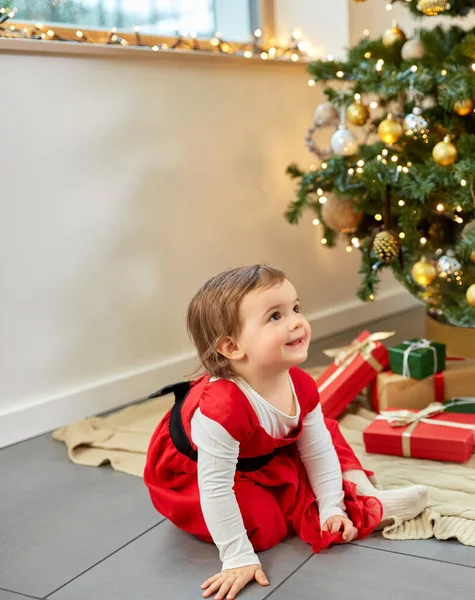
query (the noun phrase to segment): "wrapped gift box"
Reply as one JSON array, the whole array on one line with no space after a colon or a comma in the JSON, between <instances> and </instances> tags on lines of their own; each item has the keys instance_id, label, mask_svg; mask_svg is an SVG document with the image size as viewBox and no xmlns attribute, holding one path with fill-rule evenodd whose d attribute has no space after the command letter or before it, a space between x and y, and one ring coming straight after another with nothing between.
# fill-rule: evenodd
<instances>
[{"instance_id":1,"label":"wrapped gift box","mask_svg":"<svg viewBox=\"0 0 475 600\"><path fill-rule=\"evenodd\" d=\"M364 431L363 436L366 452L373 453L452 462L466 462L472 455L475 444L475 415L444 413L426 417L421 416L428 411L430 407L422 411L389 411L377 417ZM408 425L396 427L391 419L395 419L396 423L406 422L412 418L416 420ZM402 419L397 415L406 415Z\"/></svg>"},{"instance_id":2,"label":"wrapped gift box","mask_svg":"<svg viewBox=\"0 0 475 600\"><path fill-rule=\"evenodd\" d=\"M388 351L380 341L394 334L391 332L383 332L372 334L364 330L349 346L326 351L326 355L334 358L334 362L320 375L316 381L320 396L320 400L324 416L328 418L337 418L348 404L367 386L374 380L377 374L389 366Z\"/></svg>"},{"instance_id":3,"label":"wrapped gift box","mask_svg":"<svg viewBox=\"0 0 475 600\"><path fill-rule=\"evenodd\" d=\"M449 401L444 403L444 411L451 413L462 413L475 414L475 397L470 398L455 398Z\"/></svg>"},{"instance_id":4,"label":"wrapped gift box","mask_svg":"<svg viewBox=\"0 0 475 600\"><path fill-rule=\"evenodd\" d=\"M411 379L389 371L378 374L377 379L373 382L371 391L373 407L376 412L393 409L410 409L419 410L424 408L434 401L441 402L457 397L467 397L475 396L475 360L453 359L448 359L445 371L422 380Z\"/></svg>"},{"instance_id":5,"label":"wrapped gift box","mask_svg":"<svg viewBox=\"0 0 475 600\"><path fill-rule=\"evenodd\" d=\"M416 379L423 379L429 376L445 370L446 347L442 344L421 339L413 339L393 347L389 348L389 356L391 372Z\"/></svg>"}]
</instances>

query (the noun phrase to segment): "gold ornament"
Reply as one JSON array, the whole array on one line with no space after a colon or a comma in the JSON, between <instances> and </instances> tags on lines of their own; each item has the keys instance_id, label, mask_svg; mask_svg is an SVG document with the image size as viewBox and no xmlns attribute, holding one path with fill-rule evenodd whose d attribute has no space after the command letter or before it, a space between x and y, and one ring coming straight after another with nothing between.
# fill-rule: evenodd
<instances>
[{"instance_id":1,"label":"gold ornament","mask_svg":"<svg viewBox=\"0 0 475 600\"><path fill-rule=\"evenodd\" d=\"M454 109L457 114L461 116L466 116L470 114L473 110L474 108L474 104L471 98L466 98L466 99L456 102L454 106Z\"/></svg>"},{"instance_id":2,"label":"gold ornament","mask_svg":"<svg viewBox=\"0 0 475 600\"><path fill-rule=\"evenodd\" d=\"M442 142L440 142L434 146L432 154L434 159L436 163L442 166L449 166L456 162L458 155L457 149L455 145L451 143L450 136L446 136Z\"/></svg>"},{"instance_id":3,"label":"gold ornament","mask_svg":"<svg viewBox=\"0 0 475 600\"><path fill-rule=\"evenodd\" d=\"M415 282L423 287L427 286L434 281L437 275L437 271L434 265L427 261L426 257L423 256L420 261L414 264L411 271L411 275Z\"/></svg>"},{"instance_id":4,"label":"gold ornament","mask_svg":"<svg viewBox=\"0 0 475 600\"><path fill-rule=\"evenodd\" d=\"M363 212L355 212L355 205L353 201L345 199L341 199L334 196L327 196L327 202L322 207L321 211L322 219L329 228L337 232L346 233L352 233L357 230L363 218Z\"/></svg>"},{"instance_id":5,"label":"gold ornament","mask_svg":"<svg viewBox=\"0 0 475 600\"><path fill-rule=\"evenodd\" d=\"M436 16L442 13L450 7L450 3L446 0L419 0L417 6L418 10L427 16Z\"/></svg>"},{"instance_id":6,"label":"gold ornament","mask_svg":"<svg viewBox=\"0 0 475 600\"><path fill-rule=\"evenodd\" d=\"M399 253L401 245L400 240L396 234L390 231L382 231L377 233L374 240L373 249L376 256L379 260L387 264L391 262Z\"/></svg>"},{"instance_id":7,"label":"gold ornament","mask_svg":"<svg viewBox=\"0 0 475 600\"><path fill-rule=\"evenodd\" d=\"M408 39L402 29L400 29L396 22L393 22L392 27L385 31L382 37L382 42L384 47L389 47L399 42L404 42Z\"/></svg>"},{"instance_id":8,"label":"gold ornament","mask_svg":"<svg viewBox=\"0 0 475 600\"><path fill-rule=\"evenodd\" d=\"M475 308L475 284L473 284L467 289L466 294L466 298L468 303L471 307Z\"/></svg>"},{"instance_id":9,"label":"gold ornament","mask_svg":"<svg viewBox=\"0 0 475 600\"><path fill-rule=\"evenodd\" d=\"M348 119L351 123L355 125L360 126L364 125L367 121L369 117L369 111L368 107L364 104L360 102L355 102L348 106L347 111L347 115Z\"/></svg>"},{"instance_id":10,"label":"gold ornament","mask_svg":"<svg viewBox=\"0 0 475 600\"><path fill-rule=\"evenodd\" d=\"M394 144L402 137L403 133L403 127L399 122L395 120L391 113L389 113L386 119L381 122L378 128L378 134L382 141L390 145Z\"/></svg>"}]
</instances>

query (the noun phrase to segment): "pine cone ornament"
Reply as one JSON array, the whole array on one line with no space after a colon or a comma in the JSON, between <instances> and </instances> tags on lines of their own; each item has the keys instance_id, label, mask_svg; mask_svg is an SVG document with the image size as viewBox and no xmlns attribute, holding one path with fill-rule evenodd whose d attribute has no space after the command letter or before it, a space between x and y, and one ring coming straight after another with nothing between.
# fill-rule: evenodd
<instances>
[{"instance_id":1,"label":"pine cone ornament","mask_svg":"<svg viewBox=\"0 0 475 600\"><path fill-rule=\"evenodd\" d=\"M375 254L378 259L379 260L387 264L393 260L398 256L401 246L400 241L396 234L390 231L382 231L377 233L374 239L373 248Z\"/></svg>"}]
</instances>

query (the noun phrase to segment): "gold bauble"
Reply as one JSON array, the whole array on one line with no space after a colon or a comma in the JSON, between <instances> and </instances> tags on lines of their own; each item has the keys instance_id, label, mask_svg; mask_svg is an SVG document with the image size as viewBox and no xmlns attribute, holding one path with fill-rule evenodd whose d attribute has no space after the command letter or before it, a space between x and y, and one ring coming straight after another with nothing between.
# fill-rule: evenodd
<instances>
[{"instance_id":1,"label":"gold bauble","mask_svg":"<svg viewBox=\"0 0 475 600\"><path fill-rule=\"evenodd\" d=\"M457 149L455 145L450 142L450 137L446 136L442 142L440 142L434 146L432 154L434 159L436 163L442 166L449 166L456 162L458 155Z\"/></svg>"},{"instance_id":2,"label":"gold bauble","mask_svg":"<svg viewBox=\"0 0 475 600\"><path fill-rule=\"evenodd\" d=\"M466 298L468 303L471 307L475 308L475 284L473 284L467 289L466 294Z\"/></svg>"},{"instance_id":3,"label":"gold bauble","mask_svg":"<svg viewBox=\"0 0 475 600\"><path fill-rule=\"evenodd\" d=\"M393 24L391 28L387 29L384 33L382 37L382 42L384 47L389 47L399 42L404 42L408 39L402 29L401 30L395 21Z\"/></svg>"},{"instance_id":4,"label":"gold bauble","mask_svg":"<svg viewBox=\"0 0 475 600\"><path fill-rule=\"evenodd\" d=\"M471 98L467 98L463 100L456 102L454 106L454 110L458 115L462 116L466 116L470 114L473 110L474 108L474 104Z\"/></svg>"},{"instance_id":5,"label":"gold bauble","mask_svg":"<svg viewBox=\"0 0 475 600\"><path fill-rule=\"evenodd\" d=\"M414 264L411 271L411 275L415 282L423 287L425 287L434 281L437 275L437 271L435 266L427 261L426 257L422 257L420 261Z\"/></svg>"},{"instance_id":6,"label":"gold bauble","mask_svg":"<svg viewBox=\"0 0 475 600\"><path fill-rule=\"evenodd\" d=\"M427 16L436 16L442 13L449 8L450 4L447 0L419 0L417 6L418 10Z\"/></svg>"},{"instance_id":7,"label":"gold bauble","mask_svg":"<svg viewBox=\"0 0 475 600\"><path fill-rule=\"evenodd\" d=\"M381 122L378 128L378 134L382 141L390 145L394 144L402 137L403 133L403 127L399 122L395 120L392 114L388 114L387 118Z\"/></svg>"},{"instance_id":8,"label":"gold bauble","mask_svg":"<svg viewBox=\"0 0 475 600\"><path fill-rule=\"evenodd\" d=\"M322 219L328 227L334 231L344 233L352 233L357 230L363 218L363 212L355 212L355 205L353 201L345 199L338 198L334 196L327 196L327 202L322 206L321 213Z\"/></svg>"},{"instance_id":9,"label":"gold bauble","mask_svg":"<svg viewBox=\"0 0 475 600\"><path fill-rule=\"evenodd\" d=\"M392 231L383 230L383 231L377 233L374 239L373 248L375 254L379 260L387 264L388 264L398 255L401 248L401 242L399 237Z\"/></svg>"},{"instance_id":10,"label":"gold bauble","mask_svg":"<svg viewBox=\"0 0 475 600\"><path fill-rule=\"evenodd\" d=\"M360 102L355 102L348 106L347 113L348 120L353 124L359 126L364 125L367 121L370 115L368 107L364 104Z\"/></svg>"}]
</instances>

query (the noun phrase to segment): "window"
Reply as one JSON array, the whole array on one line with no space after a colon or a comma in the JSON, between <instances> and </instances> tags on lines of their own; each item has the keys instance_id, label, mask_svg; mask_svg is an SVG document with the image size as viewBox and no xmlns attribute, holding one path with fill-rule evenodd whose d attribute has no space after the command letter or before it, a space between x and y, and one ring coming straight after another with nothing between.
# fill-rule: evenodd
<instances>
[{"instance_id":1,"label":"window","mask_svg":"<svg viewBox=\"0 0 475 600\"><path fill-rule=\"evenodd\" d=\"M213 37L216 31L220 31L225 39L240 41L249 41L251 31L251 9L252 1L246 0L18 0L4 1L0 0L0 7L17 9L16 20L22 22L31 22L75 27L87 29L111 29L115 27L120 31L130 31L138 24L142 33L166 36L173 36L177 32L196 33L198 37L207 38Z\"/></svg>"}]
</instances>

